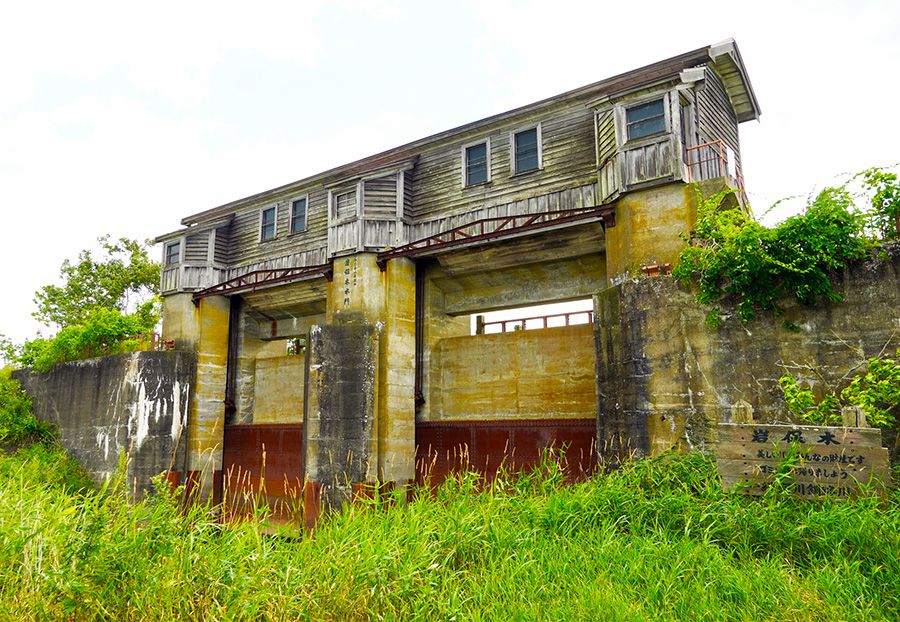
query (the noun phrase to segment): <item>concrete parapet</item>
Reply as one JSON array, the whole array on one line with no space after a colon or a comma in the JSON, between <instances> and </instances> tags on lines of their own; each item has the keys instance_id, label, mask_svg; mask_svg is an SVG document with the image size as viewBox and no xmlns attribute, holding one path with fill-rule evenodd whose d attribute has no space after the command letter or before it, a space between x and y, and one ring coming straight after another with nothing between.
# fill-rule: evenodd
<instances>
[{"instance_id":1,"label":"concrete parapet","mask_svg":"<svg viewBox=\"0 0 900 622\"><path fill-rule=\"evenodd\" d=\"M13 372L32 399L34 412L39 419L58 425L61 443L70 455L79 462L97 483L101 483L115 472L121 453L128 456L127 477L129 491L140 496L150 487L151 478L165 471L180 471L183 465L187 418L197 357L191 352L139 352L59 364L47 373L33 373L27 369Z\"/></svg>"},{"instance_id":2,"label":"concrete parapet","mask_svg":"<svg viewBox=\"0 0 900 622\"><path fill-rule=\"evenodd\" d=\"M629 279L595 296L595 336L597 353L598 441L601 451L616 454L633 452L655 454L671 448L705 448L714 440L715 424L734 417L736 405L741 417L765 423L788 422L790 418L777 380L787 371L810 386L820 398L826 388L839 389L849 370L858 369L870 357L893 352L900 344L900 252L887 258L857 264L832 274L832 280L844 299L807 308L791 300L781 301L784 311L777 319L764 312L755 320L743 326L728 308L723 308L724 323L713 332L703 322L706 310L695 302L693 291L666 277ZM892 443L894 434L887 432L884 438Z\"/></svg>"}]
</instances>

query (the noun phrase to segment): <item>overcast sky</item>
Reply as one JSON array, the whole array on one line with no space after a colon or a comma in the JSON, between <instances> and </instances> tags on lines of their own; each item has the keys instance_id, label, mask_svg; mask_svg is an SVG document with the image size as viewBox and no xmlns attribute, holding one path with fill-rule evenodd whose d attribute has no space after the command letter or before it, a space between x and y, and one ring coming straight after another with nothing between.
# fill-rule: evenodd
<instances>
[{"instance_id":1,"label":"overcast sky","mask_svg":"<svg viewBox=\"0 0 900 622\"><path fill-rule=\"evenodd\" d=\"M758 214L779 197L808 193L863 168L900 162L900 2L788 2L570 2L565 0L481 2L172 2L7 2L0 23L0 186L3 203L1 258L4 268L0 331L17 340L31 337L39 327L30 317L34 290L56 279L62 260L87 247L101 234L147 238L175 229L183 217L430 134L516 107L732 36L737 40L762 109L762 120L741 125L743 170L753 206Z\"/></svg>"}]
</instances>

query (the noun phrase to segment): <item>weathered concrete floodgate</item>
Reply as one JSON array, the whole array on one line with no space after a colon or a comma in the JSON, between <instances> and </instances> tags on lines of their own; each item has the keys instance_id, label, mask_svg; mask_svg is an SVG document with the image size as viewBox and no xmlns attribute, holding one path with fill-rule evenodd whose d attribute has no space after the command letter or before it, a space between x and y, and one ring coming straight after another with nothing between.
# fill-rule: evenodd
<instances>
[{"instance_id":1,"label":"weathered concrete floodgate","mask_svg":"<svg viewBox=\"0 0 900 622\"><path fill-rule=\"evenodd\" d=\"M784 420L778 362L792 361L819 370L831 382L867 358L897 349L900 318L900 254L885 246L884 258L831 275L844 300L811 310L783 300L783 320L800 328L791 333L765 317L746 327L728 321L712 334L691 292L665 277L696 221L698 201L727 188L721 208L746 209L738 124L759 118L759 108L737 45L729 39L185 217L181 228L156 238L163 246L164 339L179 351L173 357L135 358L180 390L158 392L131 366L123 379L83 370L78 392L49 376L28 388L56 395L35 404L91 404L121 396L95 430L65 425L64 442L86 453L139 447L140 474L167 470L203 498L224 499L233 513L243 514L261 500L284 519L313 521L320 512L380 486L403 488L416 480L437 482L465 466L492 476L501 465L512 469L534 465L546 447L565 447L571 477L589 473L598 459L711 447L717 424L748 412L760 423ZM559 317L472 326L473 315L575 299L594 301L588 318ZM163 446L176 458L159 457Z\"/></svg>"}]
</instances>

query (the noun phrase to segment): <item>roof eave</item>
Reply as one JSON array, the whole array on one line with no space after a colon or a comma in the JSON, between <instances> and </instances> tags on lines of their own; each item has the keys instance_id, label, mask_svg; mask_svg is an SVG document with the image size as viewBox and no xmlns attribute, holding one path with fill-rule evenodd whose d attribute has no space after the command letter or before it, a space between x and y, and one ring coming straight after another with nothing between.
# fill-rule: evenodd
<instances>
[{"instance_id":1,"label":"roof eave","mask_svg":"<svg viewBox=\"0 0 900 622\"><path fill-rule=\"evenodd\" d=\"M729 96L735 108L735 113L739 122L759 119L761 112L760 107L741 56L737 43L734 39L727 39L709 47L709 57L715 68L722 78ZM726 76L732 72L739 79L729 80Z\"/></svg>"}]
</instances>

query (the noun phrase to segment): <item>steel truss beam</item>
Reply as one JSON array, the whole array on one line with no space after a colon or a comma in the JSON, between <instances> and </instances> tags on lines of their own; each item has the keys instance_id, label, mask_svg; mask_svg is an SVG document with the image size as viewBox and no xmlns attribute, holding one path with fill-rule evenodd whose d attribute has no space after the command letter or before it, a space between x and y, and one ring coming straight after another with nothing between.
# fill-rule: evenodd
<instances>
[{"instance_id":1,"label":"steel truss beam","mask_svg":"<svg viewBox=\"0 0 900 622\"><path fill-rule=\"evenodd\" d=\"M261 288L304 280L321 276L330 281L333 275L331 263L311 266L253 271L231 279L195 293L193 299L195 305L202 298L214 295L231 295L245 291L251 291Z\"/></svg>"},{"instance_id":2,"label":"steel truss beam","mask_svg":"<svg viewBox=\"0 0 900 622\"><path fill-rule=\"evenodd\" d=\"M385 270L387 261L394 258L423 256L437 253L454 248L516 235L526 232L557 227L573 223L600 221L605 228L615 226L615 211L612 205L595 206L537 213L480 219L399 247L378 253L377 262L381 270Z\"/></svg>"}]
</instances>

